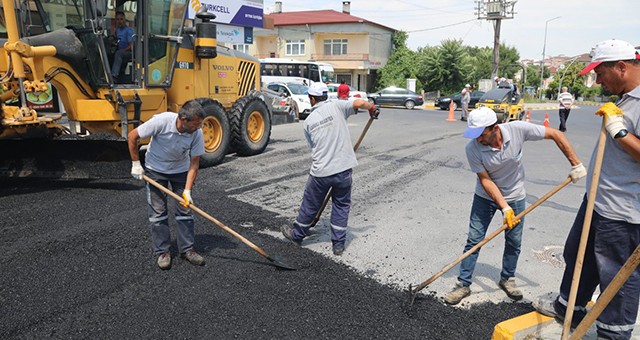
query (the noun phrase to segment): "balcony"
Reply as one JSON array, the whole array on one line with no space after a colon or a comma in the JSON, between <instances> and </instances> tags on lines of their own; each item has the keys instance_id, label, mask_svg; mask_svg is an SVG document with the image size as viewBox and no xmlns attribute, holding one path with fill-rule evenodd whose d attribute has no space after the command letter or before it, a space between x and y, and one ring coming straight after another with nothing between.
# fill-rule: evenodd
<instances>
[{"instance_id":1,"label":"balcony","mask_svg":"<svg viewBox=\"0 0 640 340\"><path fill-rule=\"evenodd\" d=\"M312 59L318 61L365 61L369 59L369 54L359 54L357 53L351 54L334 55L328 54L319 54L315 53L310 55Z\"/></svg>"}]
</instances>

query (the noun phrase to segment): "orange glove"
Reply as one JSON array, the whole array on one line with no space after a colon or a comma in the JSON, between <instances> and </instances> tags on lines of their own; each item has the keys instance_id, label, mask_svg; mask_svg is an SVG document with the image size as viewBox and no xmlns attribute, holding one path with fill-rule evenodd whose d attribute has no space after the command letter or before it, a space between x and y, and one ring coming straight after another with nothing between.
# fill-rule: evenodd
<instances>
[{"instance_id":1,"label":"orange glove","mask_svg":"<svg viewBox=\"0 0 640 340\"><path fill-rule=\"evenodd\" d=\"M510 206L506 208L502 209L502 211L504 219L503 224L507 225L508 229L511 229L519 223L520 222L519 218L518 220L515 219L515 215L513 210Z\"/></svg>"},{"instance_id":2,"label":"orange glove","mask_svg":"<svg viewBox=\"0 0 640 340\"><path fill-rule=\"evenodd\" d=\"M193 201L191 197L191 190L187 189L186 188L183 192L182 197L184 201L179 203L186 208L188 208L190 204L193 204Z\"/></svg>"},{"instance_id":3,"label":"orange glove","mask_svg":"<svg viewBox=\"0 0 640 340\"><path fill-rule=\"evenodd\" d=\"M615 138L618 133L624 129L626 133L626 130L623 121L623 116L624 114L622 110L614 104L610 102L608 102L595 112L595 114L601 116L605 117L605 128L612 138Z\"/></svg>"}]
</instances>

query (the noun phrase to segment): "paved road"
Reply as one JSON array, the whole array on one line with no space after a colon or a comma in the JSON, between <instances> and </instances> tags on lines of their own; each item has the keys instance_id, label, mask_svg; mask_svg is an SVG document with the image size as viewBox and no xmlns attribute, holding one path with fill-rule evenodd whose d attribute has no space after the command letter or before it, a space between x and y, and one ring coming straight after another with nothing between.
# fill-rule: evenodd
<instances>
[{"instance_id":1,"label":"paved road","mask_svg":"<svg viewBox=\"0 0 640 340\"><path fill-rule=\"evenodd\" d=\"M326 214L318 225L319 234L298 248L282 239L277 228L295 218L309 166L309 153L302 137L301 123L274 126L271 143L264 154L245 158L229 156L222 165L201 171L193 199L200 207L272 253L299 267L295 272L277 271L255 252L198 217L196 243L209 262L204 268L193 267L178 260L169 272L160 272L151 259L141 185L135 180L82 182L10 181L0 184L0 205L4 207L0 230L3 236L0 283L0 326L2 338L110 338L121 336L132 338L170 337L315 338L489 338L496 323L531 310L528 300L557 288L562 266L556 258L585 189L583 182L568 187L529 215L518 275L526 297L524 303L511 304L497 287L502 245L498 239L484 248L481 254L472 295L462 309L445 306L439 299L454 283L457 267L430 286L412 309L406 306L406 286L421 282L462 253L475 177L469 171L464 155L463 122L445 122L445 111L384 109L379 120L374 123L358 151L359 164L354 173L353 204L347 249L342 258L331 255ZM525 149L528 202L532 202L566 178L570 167L551 141L530 143ZM585 163L589 159L599 126L591 108L573 111L567 134ZM355 141L368 118L363 114L350 118L350 130ZM531 116L533 122L542 123L544 112L534 111ZM557 117L550 115L552 127L557 125ZM251 221L251 229L239 226Z\"/></svg>"}]
</instances>

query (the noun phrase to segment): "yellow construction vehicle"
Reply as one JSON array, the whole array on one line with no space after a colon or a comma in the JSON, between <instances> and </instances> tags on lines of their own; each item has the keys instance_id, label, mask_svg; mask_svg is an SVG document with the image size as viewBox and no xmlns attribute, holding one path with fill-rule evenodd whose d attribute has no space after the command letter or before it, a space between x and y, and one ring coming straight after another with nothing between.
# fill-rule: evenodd
<instances>
[{"instance_id":1,"label":"yellow construction vehicle","mask_svg":"<svg viewBox=\"0 0 640 340\"><path fill-rule=\"evenodd\" d=\"M127 161L126 138L129 131L158 113L166 111L177 112L186 101L196 98L203 106L207 115L203 125L206 154L201 157L201 167L219 164L227 153L234 152L243 157L262 153L268 144L271 131L271 112L260 91L259 61L251 56L217 45L215 15L199 10L193 25L186 25L187 6L200 6L183 0L142 0L132 1L82 0L3 0L0 26L0 74L2 113L0 128L0 170L6 176L50 175L56 177L100 177L105 171L101 161ZM114 77L111 68L114 51L115 11L123 11L134 32L130 60L126 60L118 78ZM41 113L33 101L50 99L51 85L56 90L65 113ZM85 176L77 168L78 160L93 164L93 172Z\"/></svg>"}]
</instances>

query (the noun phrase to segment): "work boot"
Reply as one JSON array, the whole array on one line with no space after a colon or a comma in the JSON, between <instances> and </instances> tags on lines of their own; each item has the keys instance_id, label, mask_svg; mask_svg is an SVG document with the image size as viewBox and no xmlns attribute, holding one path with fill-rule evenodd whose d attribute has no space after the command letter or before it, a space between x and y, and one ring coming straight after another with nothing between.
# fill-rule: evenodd
<instances>
[{"instance_id":1,"label":"work boot","mask_svg":"<svg viewBox=\"0 0 640 340\"><path fill-rule=\"evenodd\" d=\"M332 250L333 250L333 254L337 256L341 256L344 252L345 249L344 246L333 245Z\"/></svg>"},{"instance_id":2,"label":"work boot","mask_svg":"<svg viewBox=\"0 0 640 340\"><path fill-rule=\"evenodd\" d=\"M556 318L561 315L556 311L555 306L555 299L539 298L538 300L532 303L532 305L538 313L551 317ZM560 317L564 318L564 314Z\"/></svg>"},{"instance_id":3,"label":"work boot","mask_svg":"<svg viewBox=\"0 0 640 340\"><path fill-rule=\"evenodd\" d=\"M163 270L167 270L171 268L171 257L169 253L170 252L166 252L157 257L157 264L159 268Z\"/></svg>"},{"instance_id":4,"label":"work boot","mask_svg":"<svg viewBox=\"0 0 640 340\"><path fill-rule=\"evenodd\" d=\"M466 287L461 284L463 283L458 282L452 291L447 294L444 299L446 303L451 305L455 305L461 302L465 297L469 296L471 292L469 287Z\"/></svg>"},{"instance_id":5,"label":"work boot","mask_svg":"<svg viewBox=\"0 0 640 340\"><path fill-rule=\"evenodd\" d=\"M280 227L280 229L284 237L286 238L298 246L301 246L302 242L302 240L297 240L293 238L292 228L290 226L286 225Z\"/></svg>"},{"instance_id":6,"label":"work boot","mask_svg":"<svg viewBox=\"0 0 640 340\"><path fill-rule=\"evenodd\" d=\"M193 265L201 266L205 264L205 260L202 256L198 254L192 248L181 254L181 257L189 262Z\"/></svg>"},{"instance_id":7,"label":"work boot","mask_svg":"<svg viewBox=\"0 0 640 340\"><path fill-rule=\"evenodd\" d=\"M522 300L523 296L522 292L517 288L514 278L511 278L507 279L501 279L499 282L499 286L507 295L510 298L517 301Z\"/></svg>"},{"instance_id":8,"label":"work boot","mask_svg":"<svg viewBox=\"0 0 640 340\"><path fill-rule=\"evenodd\" d=\"M532 305L538 313L554 318L559 324L563 324L564 322L566 310L558 301L558 297L551 299L543 297L540 297L537 301L533 302ZM575 311L573 314L570 328L573 329L577 327L582 320L586 316L586 312Z\"/></svg>"}]
</instances>

